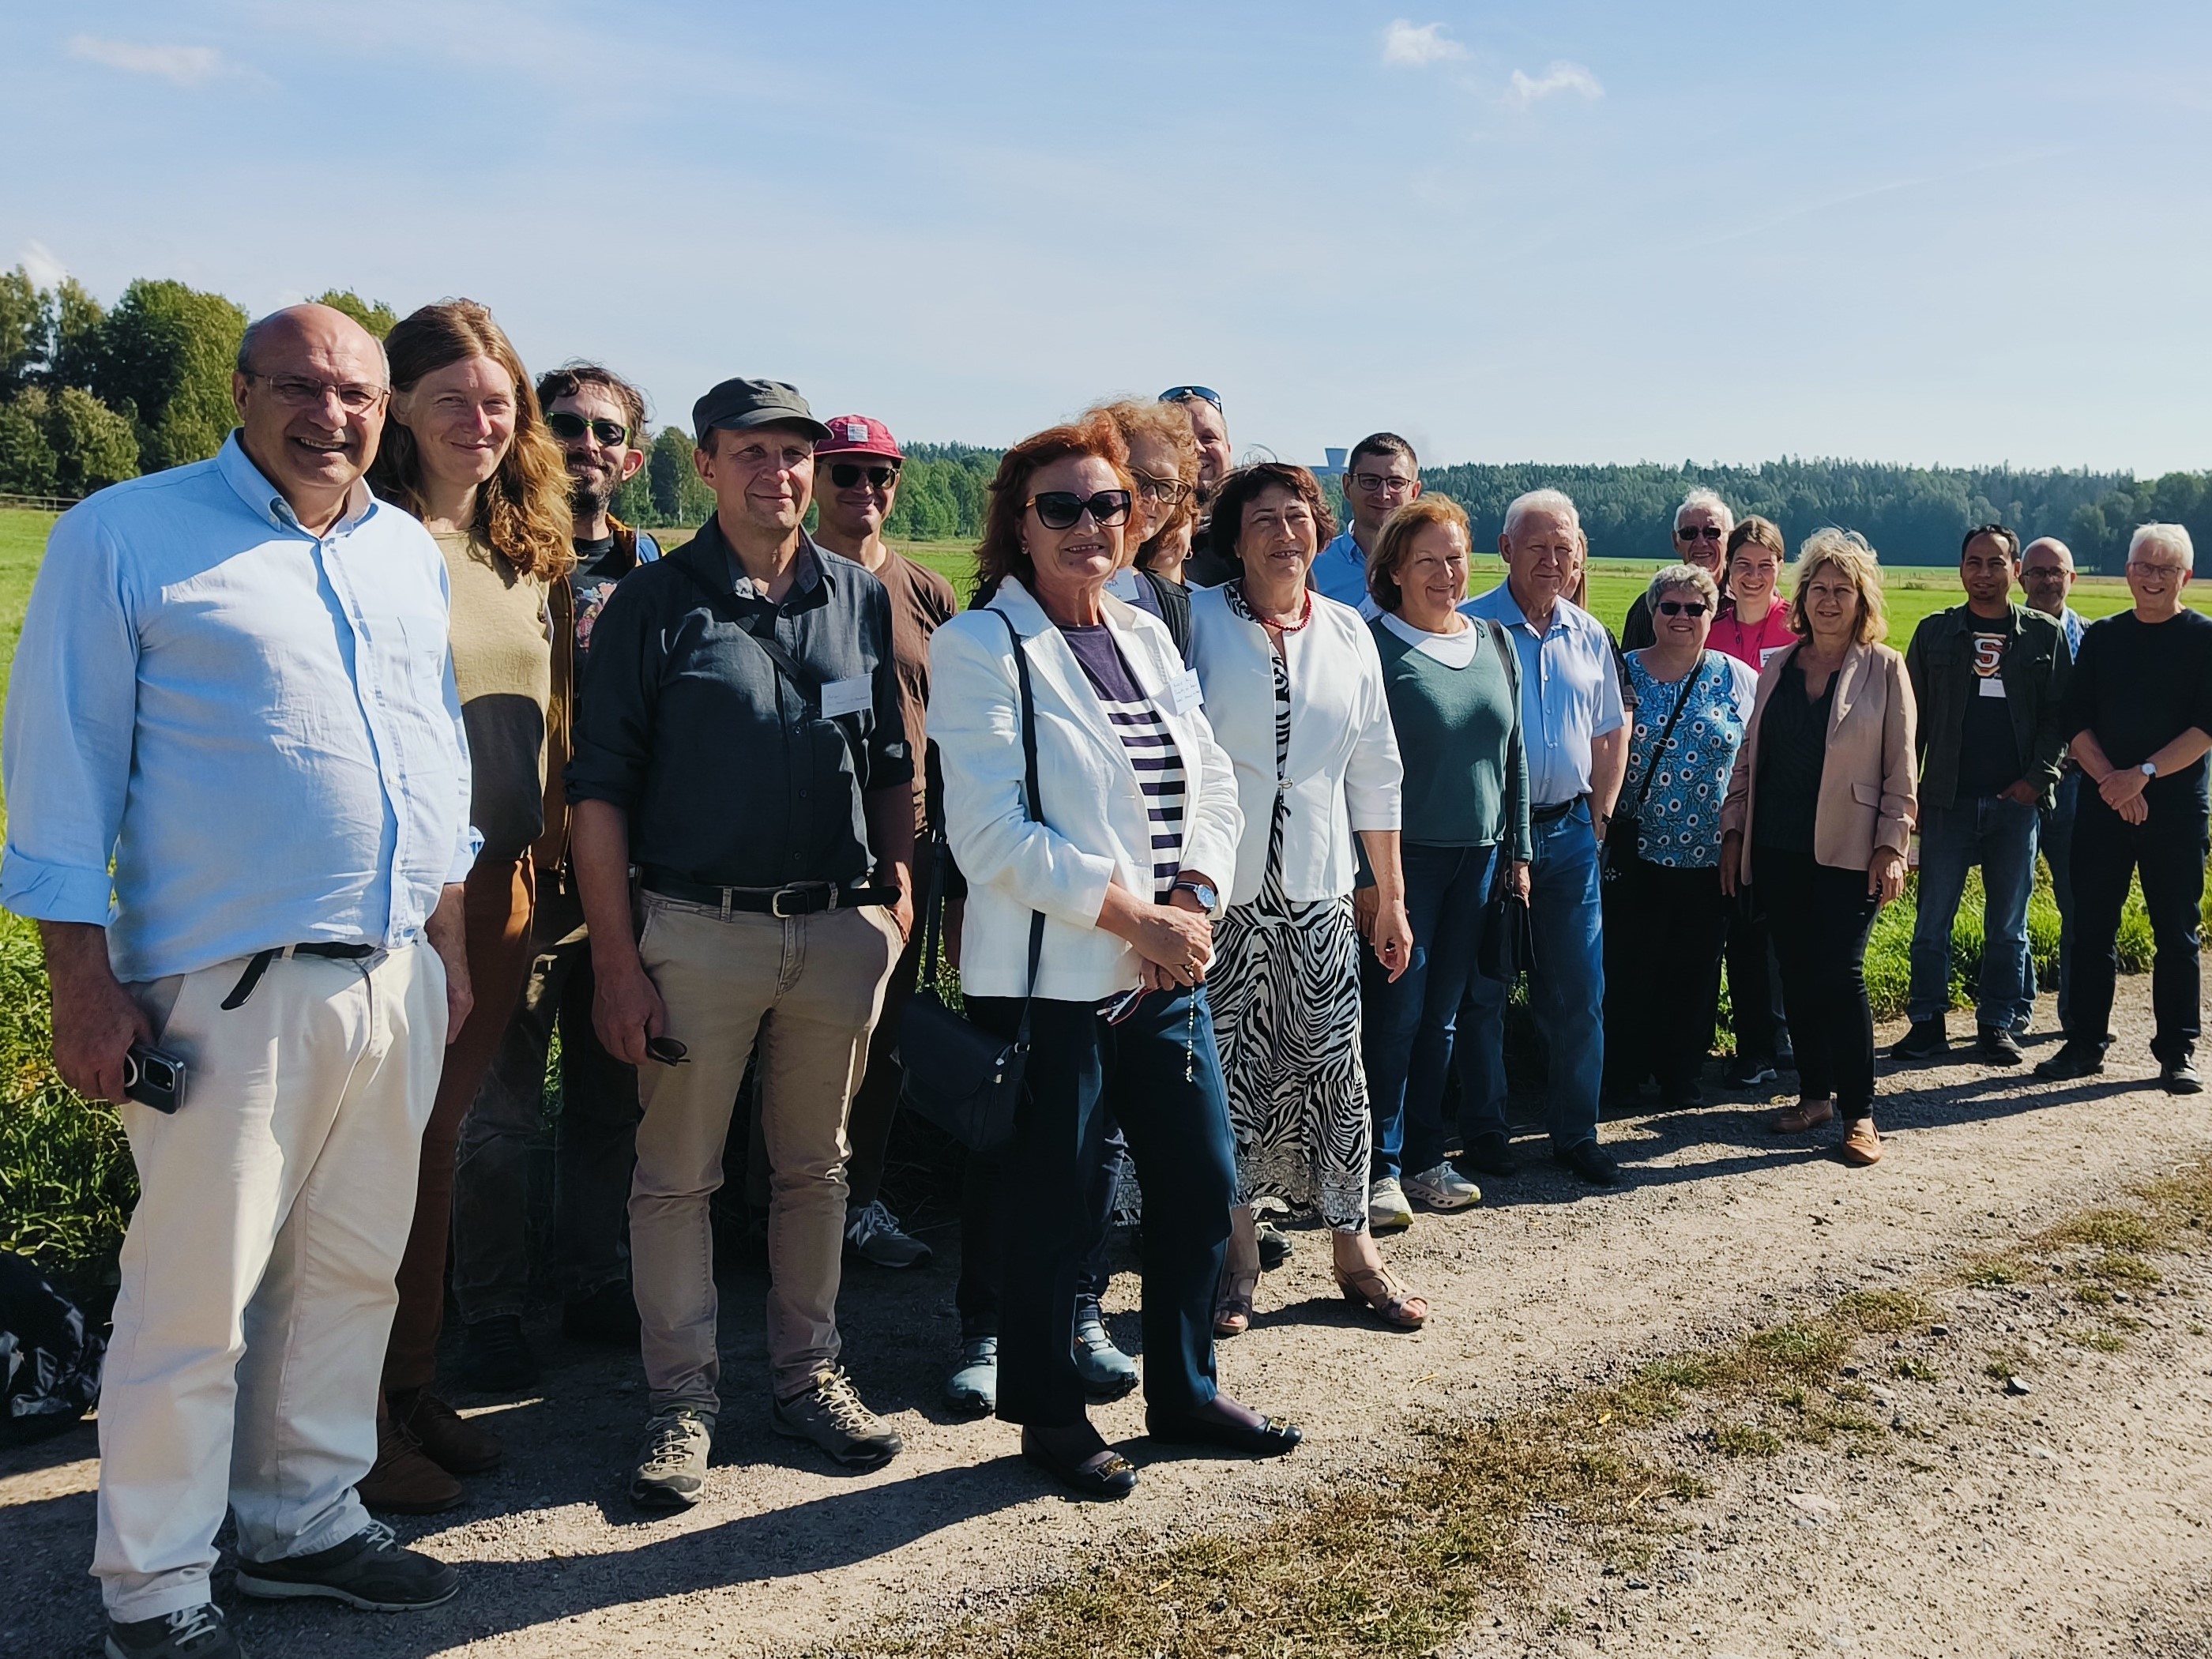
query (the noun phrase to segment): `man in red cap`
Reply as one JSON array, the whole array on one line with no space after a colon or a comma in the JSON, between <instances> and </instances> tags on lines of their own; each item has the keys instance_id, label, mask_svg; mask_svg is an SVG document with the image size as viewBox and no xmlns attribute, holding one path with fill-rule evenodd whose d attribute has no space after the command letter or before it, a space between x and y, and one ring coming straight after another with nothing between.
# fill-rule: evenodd
<instances>
[{"instance_id":1,"label":"man in red cap","mask_svg":"<svg viewBox=\"0 0 2212 1659\"><path fill-rule=\"evenodd\" d=\"M817 544L866 568L882 583L890 596L893 653L911 751L916 758L915 792L917 847L927 848L932 842L934 764L926 744L925 713L928 693L930 635L958 608L953 590L945 579L896 551L883 539L884 526L893 509L903 456L888 427L870 416L845 414L827 421L830 436L816 445ZM893 1057L904 1005L915 987L925 930L917 925L892 973L870 1047L866 1073L852 1101L848 1127L847 1246L863 1259L884 1267L918 1267L931 1259L928 1246L904 1233L879 1196L888 1139L902 1086L900 1069ZM921 917L930 902L934 861L925 850L915 860L915 915Z\"/></svg>"}]
</instances>

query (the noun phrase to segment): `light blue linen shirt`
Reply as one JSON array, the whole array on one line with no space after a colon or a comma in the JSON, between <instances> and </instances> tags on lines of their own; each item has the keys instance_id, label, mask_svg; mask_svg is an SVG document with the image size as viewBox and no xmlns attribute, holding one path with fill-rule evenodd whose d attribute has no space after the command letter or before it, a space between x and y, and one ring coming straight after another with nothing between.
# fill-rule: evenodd
<instances>
[{"instance_id":1,"label":"light blue linen shirt","mask_svg":"<svg viewBox=\"0 0 2212 1659\"><path fill-rule=\"evenodd\" d=\"M1330 541L1316 557L1310 574L1313 586L1325 597L1361 610L1370 617L1377 612L1372 605L1366 580L1366 557L1348 527Z\"/></svg>"},{"instance_id":2,"label":"light blue linen shirt","mask_svg":"<svg viewBox=\"0 0 2212 1659\"><path fill-rule=\"evenodd\" d=\"M1554 806L1589 793L1592 740L1622 728L1627 723L1612 638L1603 625L1586 611L1563 599L1555 603L1549 628L1540 636L1504 583L1462 605L1462 613L1498 621L1505 627L1520 656L1524 734L1532 805L1539 808Z\"/></svg>"},{"instance_id":3,"label":"light blue linen shirt","mask_svg":"<svg viewBox=\"0 0 2212 1659\"><path fill-rule=\"evenodd\" d=\"M113 969L126 982L184 973L272 947L312 941L399 946L415 940L443 884L465 878L480 842L469 823L470 769L449 647L447 574L437 545L417 520L359 487L342 519L320 539L306 532L233 434L216 458L110 487L69 511L55 525L26 615L0 742L9 817L0 904L36 920L106 925Z\"/></svg>"}]
</instances>

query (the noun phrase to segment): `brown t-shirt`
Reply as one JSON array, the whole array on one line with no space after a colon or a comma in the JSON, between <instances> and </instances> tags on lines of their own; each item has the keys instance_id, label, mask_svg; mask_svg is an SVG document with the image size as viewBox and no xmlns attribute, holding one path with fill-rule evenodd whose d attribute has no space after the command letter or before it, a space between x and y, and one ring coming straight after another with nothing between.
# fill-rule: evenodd
<instances>
[{"instance_id":1,"label":"brown t-shirt","mask_svg":"<svg viewBox=\"0 0 2212 1659\"><path fill-rule=\"evenodd\" d=\"M929 797L936 763L926 738L926 710L929 690L929 640L935 629L951 617L958 608L954 591L945 578L888 548L883 565L873 573L885 588L890 600L892 644L902 708L911 753L916 757L915 781L917 830L927 829Z\"/></svg>"},{"instance_id":2,"label":"brown t-shirt","mask_svg":"<svg viewBox=\"0 0 2212 1659\"><path fill-rule=\"evenodd\" d=\"M553 672L545 583L537 577L522 575L506 560L465 532L436 535L450 576L450 645L471 764L471 821L483 836L483 859L515 860L538 838L544 828L544 765Z\"/></svg>"}]
</instances>

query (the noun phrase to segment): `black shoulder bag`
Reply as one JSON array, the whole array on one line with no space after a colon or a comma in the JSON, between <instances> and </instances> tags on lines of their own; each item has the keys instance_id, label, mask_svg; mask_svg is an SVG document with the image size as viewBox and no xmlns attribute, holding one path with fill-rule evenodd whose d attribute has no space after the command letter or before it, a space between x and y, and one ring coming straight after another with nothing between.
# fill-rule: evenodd
<instances>
[{"instance_id":1,"label":"black shoulder bag","mask_svg":"<svg viewBox=\"0 0 2212 1659\"><path fill-rule=\"evenodd\" d=\"M972 1151L994 1151L1012 1139L1030 1044L1032 1000L1039 969L1045 917L1032 911L1029 939L1027 988L1017 1032L1011 1042L981 1029L945 1003L937 984L945 884L942 843L939 844L939 870L924 923L925 939L920 983L904 1009L894 1054L903 1073L902 1102ZM1042 823L1035 710L1030 678L1018 630L1003 612L997 611L1011 638L1018 684L1027 811L1033 822Z\"/></svg>"},{"instance_id":2,"label":"black shoulder bag","mask_svg":"<svg viewBox=\"0 0 2212 1659\"><path fill-rule=\"evenodd\" d=\"M1528 905L1514 886L1511 877L1514 828L1519 810L1520 770L1508 750L1503 827L1491 891L1486 902L1477 958L1478 971L1487 978L1511 982L1534 964L1533 935ZM1486 618L1484 623L1492 644L1498 652L1517 715L1521 705L1518 655L1500 624Z\"/></svg>"},{"instance_id":3,"label":"black shoulder bag","mask_svg":"<svg viewBox=\"0 0 2212 1659\"><path fill-rule=\"evenodd\" d=\"M1641 863L1639 847L1641 812L1647 800L1661 758L1668 752L1678 721L1694 693L1703 673L1703 659L1684 680L1682 690L1655 746L1631 811L1617 814L1608 822L1603 853L1603 881L1614 882L1631 866Z\"/></svg>"}]
</instances>

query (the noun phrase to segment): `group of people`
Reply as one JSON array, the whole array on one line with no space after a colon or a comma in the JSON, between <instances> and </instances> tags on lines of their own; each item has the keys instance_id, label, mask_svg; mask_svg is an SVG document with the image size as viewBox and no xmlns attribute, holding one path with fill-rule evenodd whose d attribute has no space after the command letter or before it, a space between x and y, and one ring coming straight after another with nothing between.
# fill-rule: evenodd
<instances>
[{"instance_id":1,"label":"group of people","mask_svg":"<svg viewBox=\"0 0 2212 1659\"><path fill-rule=\"evenodd\" d=\"M2193 553L2182 529L2143 526L2129 552L2131 612L2084 628L2064 547L1981 526L1961 554L1966 600L1889 649L1875 553L1849 532L1816 532L1791 569L1777 527L1697 490L1620 641L1581 605L1589 549L1573 501L1547 489L1512 502L1499 541L1505 580L1472 598L1467 514L1423 489L1413 446L1383 432L1350 453L1342 534L1313 474L1273 460L1233 468L1221 397L1197 385L1096 408L1006 452L966 596L884 543L903 458L880 420L816 415L788 384L726 380L693 410L713 517L671 552L607 510L644 458L644 399L611 371L578 362L534 380L483 307L446 301L376 338L318 305L255 321L236 363L237 428L216 459L106 489L60 519L29 606L6 714L4 904L40 922L53 982L56 1065L83 1094L118 1102L140 1177L104 1377L96 1572L116 1659L222 1659L240 1650L209 1591L225 1508L236 1514L240 1591L398 1610L445 1601L459 1577L368 1515L447 1508L502 1449L439 1392L447 1263L471 1386L530 1382L528 1157L555 1034L562 1085L548 1271L571 1336L638 1346L650 1407L629 1492L647 1510L696 1503L722 1400L711 1201L735 1155L766 1195L770 1420L848 1468L880 1466L902 1446L842 1369L836 1309L845 1256L904 1269L929 1256L882 1201L884 1152L901 1094L900 1013L940 932L974 1025L1027 1048L1012 1139L967 1158L951 1403L1021 1425L1024 1455L1075 1493L1118 1498L1138 1477L1087 1417L1141 1378L1100 1318L1106 1237L1127 1162L1141 1194L1142 1382L1154 1440L1273 1457L1302 1436L1220 1387L1217 1344L1249 1328L1280 1200L1325 1223L1342 1295L1383 1328L1418 1328L1430 1311L1375 1240L1516 1176L1503 1054L1509 991L1527 973L1552 1159L1584 1183L1615 1183L1600 1112L1655 1081L1665 1108L1697 1103L1726 968L1736 1087L1799 1079L1778 1132L1842 1121L1847 1161L1881 1158L1863 958L1870 925L1921 848L1909 1059L1944 1048L1951 928L1967 867L1983 866L1987 913L1977 1054L2013 1065L2033 988L2024 918L2039 846L2064 914L2058 1079L2103 1066L2121 906L2139 868L2156 942L2154 1051L2167 1089L2194 1093L2212 621L2181 607ZM182 1104L140 1087L149 1057L180 1066Z\"/></svg>"}]
</instances>

